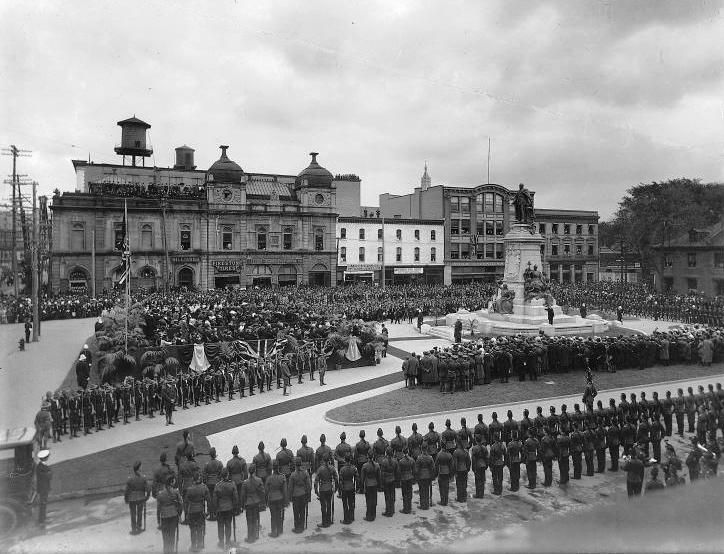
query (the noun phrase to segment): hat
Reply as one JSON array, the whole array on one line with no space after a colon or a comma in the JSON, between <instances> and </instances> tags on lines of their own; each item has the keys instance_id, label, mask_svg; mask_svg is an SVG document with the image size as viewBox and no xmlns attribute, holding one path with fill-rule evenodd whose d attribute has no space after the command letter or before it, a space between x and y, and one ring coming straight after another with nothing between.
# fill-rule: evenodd
<instances>
[{"instance_id":1,"label":"hat","mask_svg":"<svg viewBox=\"0 0 724 554\"><path fill-rule=\"evenodd\" d=\"M133 470L136 471L140 468L142 463L141 462L140 460L136 460L133 465Z\"/></svg>"},{"instance_id":2,"label":"hat","mask_svg":"<svg viewBox=\"0 0 724 554\"><path fill-rule=\"evenodd\" d=\"M237 445L234 445L232 449L232 454L235 455L239 453L239 449Z\"/></svg>"},{"instance_id":3,"label":"hat","mask_svg":"<svg viewBox=\"0 0 724 554\"><path fill-rule=\"evenodd\" d=\"M43 449L45 450L40 450L38 453L38 458L41 460L45 460L49 457L50 453L51 452L47 449Z\"/></svg>"}]
</instances>

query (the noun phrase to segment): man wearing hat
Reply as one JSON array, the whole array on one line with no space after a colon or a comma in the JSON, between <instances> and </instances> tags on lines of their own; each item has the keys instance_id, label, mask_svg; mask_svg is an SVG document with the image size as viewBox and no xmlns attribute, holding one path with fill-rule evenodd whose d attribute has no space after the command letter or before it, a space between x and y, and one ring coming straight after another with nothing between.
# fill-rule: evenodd
<instances>
[{"instance_id":1,"label":"man wearing hat","mask_svg":"<svg viewBox=\"0 0 724 554\"><path fill-rule=\"evenodd\" d=\"M240 496L242 483L247 479L247 465L245 459L239 455L239 450L237 445L234 445L232 449L232 458L227 463L226 468L228 472L231 483L235 486L237 493L237 500ZM237 508L236 503L233 508Z\"/></svg>"},{"instance_id":2,"label":"man wearing hat","mask_svg":"<svg viewBox=\"0 0 724 554\"><path fill-rule=\"evenodd\" d=\"M301 436L301 442L302 446L298 449L296 455L300 460L301 468L310 475L316 470L315 453L311 447L307 445L308 440L306 435Z\"/></svg>"},{"instance_id":3,"label":"man wearing hat","mask_svg":"<svg viewBox=\"0 0 724 554\"><path fill-rule=\"evenodd\" d=\"M203 481L208 489L209 491L210 497L213 497L213 492L216 485L221 479L221 474L224 467L222 463L217 458L216 448L212 447L209 450L209 455L211 459L205 464L203 471ZM214 521L216 518L216 510L213 502L209 502L208 508L210 521Z\"/></svg>"},{"instance_id":4,"label":"man wearing hat","mask_svg":"<svg viewBox=\"0 0 724 554\"><path fill-rule=\"evenodd\" d=\"M342 467L346 462L347 458L351 456L352 449L350 445L346 441L346 433L343 431L340 435L340 443L336 447L334 453L334 458L337 463L337 467L338 473Z\"/></svg>"},{"instance_id":5,"label":"man wearing hat","mask_svg":"<svg viewBox=\"0 0 724 554\"><path fill-rule=\"evenodd\" d=\"M279 467L279 472L284 478L287 484L292 471L292 466L294 455L292 451L287 448L287 442L286 438L282 438L280 442L280 450L275 457ZM288 497L285 505L288 505L289 500Z\"/></svg>"},{"instance_id":6,"label":"man wearing hat","mask_svg":"<svg viewBox=\"0 0 724 554\"><path fill-rule=\"evenodd\" d=\"M145 476L140 474L141 461L135 461L133 465L134 475L127 480L124 496L125 503L129 505L131 522L131 535L139 534L145 530L145 522L143 516L145 513L145 505L150 495L150 488Z\"/></svg>"},{"instance_id":7,"label":"man wearing hat","mask_svg":"<svg viewBox=\"0 0 724 554\"><path fill-rule=\"evenodd\" d=\"M321 444L317 449L314 456L316 464L316 467L313 468L315 472L321 464L323 459L331 459L332 451L330 447L326 443L326 434L321 434L319 439Z\"/></svg>"},{"instance_id":8,"label":"man wearing hat","mask_svg":"<svg viewBox=\"0 0 724 554\"><path fill-rule=\"evenodd\" d=\"M169 475L163 489L158 492L157 499L157 513L161 523L161 527L163 542L163 548L164 554L170 554L176 551L175 545L178 531L178 519L182 511L182 500L178 490L174 488L175 478L173 475Z\"/></svg>"},{"instance_id":9,"label":"man wearing hat","mask_svg":"<svg viewBox=\"0 0 724 554\"><path fill-rule=\"evenodd\" d=\"M294 523L293 533L300 533L304 531L306 508L308 500L311 493L311 480L308 470L302 468L302 461L300 457L294 457L295 470L290 476L287 489L287 497L292 500Z\"/></svg>"},{"instance_id":10,"label":"man wearing hat","mask_svg":"<svg viewBox=\"0 0 724 554\"><path fill-rule=\"evenodd\" d=\"M272 467L273 473L267 479L265 485L265 497L266 505L269 507L271 520L271 528L270 537L275 538L283 533L283 511L284 507L287 503L287 486L285 476L280 474L279 467L279 462L276 458L272 463Z\"/></svg>"},{"instance_id":11,"label":"man wearing hat","mask_svg":"<svg viewBox=\"0 0 724 554\"><path fill-rule=\"evenodd\" d=\"M385 452L385 456L379 461L380 470L380 474L385 500L385 510L382 516L390 517L394 514L395 508L395 483L399 478L399 470L397 461L393 455L393 450L389 445Z\"/></svg>"},{"instance_id":12,"label":"man wearing hat","mask_svg":"<svg viewBox=\"0 0 724 554\"><path fill-rule=\"evenodd\" d=\"M314 482L314 491L320 501L322 516L322 520L321 527L326 528L333 524L332 518L332 514L334 498L334 493L339 487L339 482L337 473L333 466L328 466L329 457L329 453L322 453L320 459L320 463L317 469Z\"/></svg>"},{"instance_id":13,"label":"man wearing hat","mask_svg":"<svg viewBox=\"0 0 724 554\"><path fill-rule=\"evenodd\" d=\"M77 380L77 384L81 389L85 389L87 387L90 376L90 367L87 358L84 354L80 354L75 368Z\"/></svg>"},{"instance_id":14,"label":"man wearing hat","mask_svg":"<svg viewBox=\"0 0 724 554\"><path fill-rule=\"evenodd\" d=\"M343 518L340 523L347 525L354 521L355 501L355 494L357 487L357 483L359 476L357 469L351 462L351 451L346 453L339 471L340 488L343 510Z\"/></svg>"},{"instance_id":15,"label":"man wearing hat","mask_svg":"<svg viewBox=\"0 0 724 554\"><path fill-rule=\"evenodd\" d=\"M259 513L261 504L265 501L265 490L263 481L255 475L256 469L255 464L251 463L248 468L249 476L243 483L241 488L240 503L242 511L246 510L247 532L247 537L244 542L251 543L257 540L259 533Z\"/></svg>"},{"instance_id":16,"label":"man wearing hat","mask_svg":"<svg viewBox=\"0 0 724 554\"><path fill-rule=\"evenodd\" d=\"M48 496L50 489L50 485L52 477L52 471L48 464L48 460L50 453L49 449L39 450L38 457L39 461L36 467L36 491L38 495L38 522L41 527L45 525Z\"/></svg>"},{"instance_id":17,"label":"man wearing hat","mask_svg":"<svg viewBox=\"0 0 724 554\"><path fill-rule=\"evenodd\" d=\"M381 482L380 469L378 465L371 456L363 465L360 478L365 496L366 504L366 510L365 521L374 521L376 517L377 498L378 488Z\"/></svg>"},{"instance_id":18,"label":"man wearing hat","mask_svg":"<svg viewBox=\"0 0 724 554\"><path fill-rule=\"evenodd\" d=\"M188 507L188 522L190 527L191 543L190 551L197 552L204 548L205 526L205 517L206 509L210 507L210 493L208 488L202 481L201 473L197 472L194 476L194 483L186 490L186 500Z\"/></svg>"},{"instance_id":19,"label":"man wearing hat","mask_svg":"<svg viewBox=\"0 0 724 554\"><path fill-rule=\"evenodd\" d=\"M360 429L359 436L360 439L354 448L353 455L358 474L360 477L357 482L357 493L362 494L363 490L364 484L361 478L363 465L369 460L371 447L369 443L365 438L365 431Z\"/></svg>"},{"instance_id":20,"label":"man wearing hat","mask_svg":"<svg viewBox=\"0 0 724 554\"><path fill-rule=\"evenodd\" d=\"M221 476L222 480L215 487L212 497L212 501L217 511L218 547L223 548L230 545L230 541L232 528L232 519L237 512L239 504L239 496L235 484L231 481L228 467L222 470ZM244 476L246 473L246 466L244 462Z\"/></svg>"}]
</instances>

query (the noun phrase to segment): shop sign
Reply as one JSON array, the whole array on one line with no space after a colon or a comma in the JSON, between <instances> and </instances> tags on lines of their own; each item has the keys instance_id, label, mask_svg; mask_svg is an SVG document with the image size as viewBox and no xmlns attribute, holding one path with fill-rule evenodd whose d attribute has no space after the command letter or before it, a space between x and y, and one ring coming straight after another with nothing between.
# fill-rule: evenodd
<instances>
[{"instance_id":1,"label":"shop sign","mask_svg":"<svg viewBox=\"0 0 724 554\"><path fill-rule=\"evenodd\" d=\"M381 264L371 263L369 264L348 264L346 267L347 273L354 272L365 272L376 271L381 270Z\"/></svg>"},{"instance_id":2,"label":"shop sign","mask_svg":"<svg viewBox=\"0 0 724 554\"><path fill-rule=\"evenodd\" d=\"M193 263L197 263L200 259L196 256L174 256L170 258L172 262L178 264Z\"/></svg>"},{"instance_id":3,"label":"shop sign","mask_svg":"<svg viewBox=\"0 0 724 554\"><path fill-rule=\"evenodd\" d=\"M214 268L216 273L235 273L239 272L239 262L235 260L218 260L211 262Z\"/></svg>"},{"instance_id":4,"label":"shop sign","mask_svg":"<svg viewBox=\"0 0 724 554\"><path fill-rule=\"evenodd\" d=\"M402 268L394 267L394 274L400 275L423 274L423 267L418 267Z\"/></svg>"}]
</instances>

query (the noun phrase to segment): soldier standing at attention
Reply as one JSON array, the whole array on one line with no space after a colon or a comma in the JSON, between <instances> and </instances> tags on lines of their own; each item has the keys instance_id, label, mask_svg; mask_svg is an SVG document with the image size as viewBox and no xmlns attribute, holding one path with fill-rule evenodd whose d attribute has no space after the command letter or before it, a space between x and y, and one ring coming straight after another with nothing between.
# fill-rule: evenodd
<instances>
[{"instance_id":1,"label":"soldier standing at attention","mask_svg":"<svg viewBox=\"0 0 724 554\"><path fill-rule=\"evenodd\" d=\"M203 471L203 481L205 484L209 491L210 498L212 497L215 486L221 479L221 474L223 470L223 464L216 459L216 449L212 446L209 450L210 461L205 464ZM216 517L216 511L214 503L210 501L208 503L209 521L215 521Z\"/></svg>"},{"instance_id":2,"label":"soldier standing at attention","mask_svg":"<svg viewBox=\"0 0 724 554\"><path fill-rule=\"evenodd\" d=\"M354 448L354 460L358 474L360 477L357 481L357 493L362 495L364 484L361 478L363 465L368 461L371 447L365 437L365 431L360 429L359 436L360 439Z\"/></svg>"},{"instance_id":3,"label":"soldier standing at attention","mask_svg":"<svg viewBox=\"0 0 724 554\"><path fill-rule=\"evenodd\" d=\"M301 467L302 461L298 456L294 458L295 471L291 474L288 485L287 498L291 498L292 502L294 522L293 533L300 533L304 531L306 508L308 499L311 494L311 481L309 472Z\"/></svg>"},{"instance_id":4,"label":"soldier standing at attention","mask_svg":"<svg viewBox=\"0 0 724 554\"><path fill-rule=\"evenodd\" d=\"M351 462L351 452L348 452L345 457L342 463L343 464L339 471L339 475L341 495L343 510L343 518L340 523L347 525L354 521L355 503L355 495L358 484L359 476L357 469Z\"/></svg>"},{"instance_id":5,"label":"soldier standing at attention","mask_svg":"<svg viewBox=\"0 0 724 554\"><path fill-rule=\"evenodd\" d=\"M240 499L239 500L242 511L246 510L247 532L247 537L244 542L251 543L256 541L259 535L259 512L260 506L264 501L264 484L260 478L255 476L256 468L252 462L248 467L249 477L242 483Z\"/></svg>"},{"instance_id":6,"label":"soldier standing at attention","mask_svg":"<svg viewBox=\"0 0 724 554\"><path fill-rule=\"evenodd\" d=\"M400 513L411 514L411 507L413 491L413 483L415 459L409 455L409 442L408 447L403 450L403 456L398 460L399 475L401 487L401 492L403 500L403 508Z\"/></svg>"},{"instance_id":7,"label":"soldier standing at attention","mask_svg":"<svg viewBox=\"0 0 724 554\"><path fill-rule=\"evenodd\" d=\"M143 532L143 515L145 508L145 504L150 494L150 488L145 477L139 473L141 465L141 461L135 461L133 465L134 475L127 480L124 496L125 503L129 505L131 521L131 529L130 534L135 535Z\"/></svg>"},{"instance_id":8,"label":"soldier standing at attention","mask_svg":"<svg viewBox=\"0 0 724 554\"><path fill-rule=\"evenodd\" d=\"M435 463L430 453L431 447L428 445L427 440L423 440L421 452L415 463L415 476L417 480L420 499L420 509L425 510L429 509L430 503L431 481L435 475Z\"/></svg>"},{"instance_id":9,"label":"soldier standing at attention","mask_svg":"<svg viewBox=\"0 0 724 554\"><path fill-rule=\"evenodd\" d=\"M311 476L311 475L316 469L315 453L313 449L307 445L308 440L306 435L301 436L301 442L302 446L297 450L297 456L301 462L301 468Z\"/></svg>"},{"instance_id":10,"label":"soldier standing at attention","mask_svg":"<svg viewBox=\"0 0 724 554\"><path fill-rule=\"evenodd\" d=\"M240 497L242 484L247 478L247 465L245 459L239 456L239 450L237 445L234 445L232 449L232 458L227 463L226 467L231 483L236 487L236 495L235 495L237 502ZM238 508L238 504L234 504L234 509Z\"/></svg>"},{"instance_id":11,"label":"soldier standing at attention","mask_svg":"<svg viewBox=\"0 0 724 554\"><path fill-rule=\"evenodd\" d=\"M471 459L469 453L464 447L462 440L458 438L457 447L453 453L453 458L455 470L456 488L457 493L456 498L458 502L467 502L467 493L468 475L471 465Z\"/></svg>"},{"instance_id":12,"label":"soldier standing at attention","mask_svg":"<svg viewBox=\"0 0 724 554\"><path fill-rule=\"evenodd\" d=\"M173 469L168 465L166 452L162 452L160 456L160 465L154 472L154 478L151 493L154 498L156 498L159 491L164 488L170 476L175 476ZM158 511L157 512L157 528L161 530L161 523Z\"/></svg>"},{"instance_id":13,"label":"soldier standing at attention","mask_svg":"<svg viewBox=\"0 0 724 554\"><path fill-rule=\"evenodd\" d=\"M544 471L544 487L549 487L552 483L552 468L553 460L556 459L556 442L551 433L550 428L546 427L544 429L544 435L540 442L541 458Z\"/></svg>"},{"instance_id":14,"label":"soldier standing at attention","mask_svg":"<svg viewBox=\"0 0 724 554\"><path fill-rule=\"evenodd\" d=\"M287 489L285 476L281 475L279 471L279 462L275 459L272 463L273 474L267 478L265 485L265 498L266 504L269 508L271 521L271 531L269 536L274 539L283 533L283 511L284 507L287 503Z\"/></svg>"},{"instance_id":15,"label":"soldier standing at attention","mask_svg":"<svg viewBox=\"0 0 724 554\"><path fill-rule=\"evenodd\" d=\"M677 432L682 438L684 435L684 416L686 409L685 400L683 395L683 391L680 387L677 391L677 397L673 399L674 409L674 414L676 419L677 427Z\"/></svg>"},{"instance_id":16,"label":"soldier standing at attention","mask_svg":"<svg viewBox=\"0 0 724 554\"><path fill-rule=\"evenodd\" d=\"M180 494L177 489L173 488L175 477L170 474L163 489L160 490L157 495L157 509L161 523L161 527L163 542L163 550L164 554L170 554L176 551L175 545L176 537L178 530L178 519L182 511L182 500Z\"/></svg>"},{"instance_id":17,"label":"soldier standing at attention","mask_svg":"<svg viewBox=\"0 0 724 554\"><path fill-rule=\"evenodd\" d=\"M275 457L279 467L279 472L285 479L287 484L291 474L294 455L292 451L287 448L287 442L286 438L282 438L280 442L280 450ZM289 502L289 496L287 498L286 506Z\"/></svg>"},{"instance_id":18,"label":"soldier standing at attention","mask_svg":"<svg viewBox=\"0 0 724 554\"><path fill-rule=\"evenodd\" d=\"M422 435L417 431L418 427L416 422L413 422L412 427L412 433L407 439L407 446L409 454L415 461L421 452L421 450L423 439Z\"/></svg>"},{"instance_id":19,"label":"soldier standing at attention","mask_svg":"<svg viewBox=\"0 0 724 554\"><path fill-rule=\"evenodd\" d=\"M438 454L435 461L435 471L438 477L438 482L440 498L440 504L444 506L448 505L449 484L450 476L453 472L453 461L452 454L447 449L443 449Z\"/></svg>"},{"instance_id":20,"label":"soldier standing at attention","mask_svg":"<svg viewBox=\"0 0 724 554\"><path fill-rule=\"evenodd\" d=\"M398 461L394 458L392 449L389 445L386 449L385 456L379 461L381 482L383 489L385 501L385 510L382 515L386 517L392 517L395 511L395 483L399 478Z\"/></svg>"},{"instance_id":21,"label":"soldier standing at attention","mask_svg":"<svg viewBox=\"0 0 724 554\"><path fill-rule=\"evenodd\" d=\"M200 473L196 473L194 477L194 484L187 490L186 497L188 505L188 520L190 528L191 542L190 552L199 552L204 548L205 526L205 512L210 503L210 494L208 488L202 481Z\"/></svg>"},{"instance_id":22,"label":"soldier standing at attention","mask_svg":"<svg viewBox=\"0 0 724 554\"><path fill-rule=\"evenodd\" d=\"M472 467L475 479L475 498L484 498L486 476L485 472L488 466L488 452L487 448L483 442L484 437L482 433L475 433L474 437L475 443L471 450L471 459ZM482 416L478 417L482 420Z\"/></svg>"},{"instance_id":23,"label":"soldier standing at attention","mask_svg":"<svg viewBox=\"0 0 724 554\"><path fill-rule=\"evenodd\" d=\"M338 489L339 485L338 475L334 467L328 465L329 458L329 454L321 454L320 463L315 476L314 485L314 491L320 501L322 516L321 528L327 528L333 524L331 513L334 500L334 492Z\"/></svg>"},{"instance_id":24,"label":"soldier standing at attention","mask_svg":"<svg viewBox=\"0 0 724 554\"><path fill-rule=\"evenodd\" d=\"M571 441L566 430L563 430L556 440L556 445L558 453L559 479L559 483L563 485L567 484L569 480L569 467L570 459L569 461Z\"/></svg>"},{"instance_id":25,"label":"soldier standing at attention","mask_svg":"<svg viewBox=\"0 0 724 554\"><path fill-rule=\"evenodd\" d=\"M505 464L505 460L506 452L504 444L500 440L501 437L499 432L495 432L492 436L493 443L490 449L490 456L489 456L493 482L493 494L498 495L502 495L503 468Z\"/></svg>"},{"instance_id":26,"label":"soldier standing at attention","mask_svg":"<svg viewBox=\"0 0 724 554\"><path fill-rule=\"evenodd\" d=\"M364 519L369 522L374 521L376 517L377 495L378 487L380 483L380 469L378 464L371 458L362 466L361 478L363 485L363 491L365 495L366 505L366 514Z\"/></svg>"},{"instance_id":27,"label":"soldier standing at attention","mask_svg":"<svg viewBox=\"0 0 724 554\"><path fill-rule=\"evenodd\" d=\"M509 469L511 491L515 492L519 490L520 472L520 467L522 459L522 453L523 445L519 439L517 430L513 430L511 439L506 448L507 454L507 461Z\"/></svg>"},{"instance_id":28,"label":"soldier standing at attention","mask_svg":"<svg viewBox=\"0 0 724 554\"><path fill-rule=\"evenodd\" d=\"M529 428L528 432L528 436L523 444L523 457L525 462L528 481L527 489L535 489L537 482L537 463L539 456L538 452L540 447L539 441L535 437L533 428Z\"/></svg>"}]
</instances>

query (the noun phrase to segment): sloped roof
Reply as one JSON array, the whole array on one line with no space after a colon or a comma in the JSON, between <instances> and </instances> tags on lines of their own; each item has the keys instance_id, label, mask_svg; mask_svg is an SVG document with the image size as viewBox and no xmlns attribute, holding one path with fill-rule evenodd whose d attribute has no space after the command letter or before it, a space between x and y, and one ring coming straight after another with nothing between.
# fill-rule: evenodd
<instances>
[{"instance_id":1,"label":"sloped roof","mask_svg":"<svg viewBox=\"0 0 724 554\"><path fill-rule=\"evenodd\" d=\"M257 180L250 180L247 184L246 188L248 196L265 197L270 197L274 192L278 195L280 199L294 199L294 190L292 185L273 181Z\"/></svg>"},{"instance_id":2,"label":"sloped roof","mask_svg":"<svg viewBox=\"0 0 724 554\"><path fill-rule=\"evenodd\" d=\"M724 218L717 223L705 228L694 228L680 234L671 240L660 243L656 246L669 248L684 247L699 247L701 248L724 247ZM693 241L690 240L690 235L693 230L697 233L697 238Z\"/></svg>"}]
</instances>

